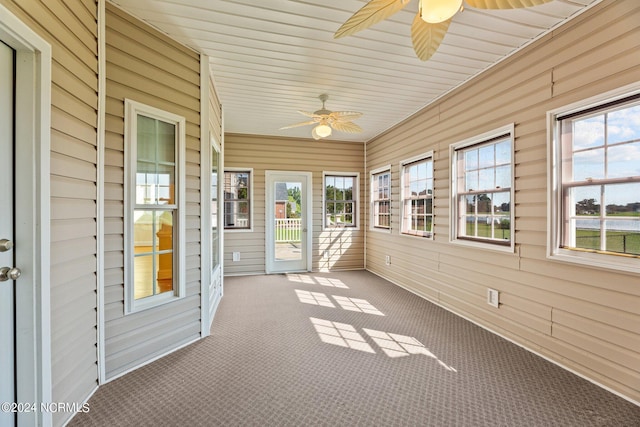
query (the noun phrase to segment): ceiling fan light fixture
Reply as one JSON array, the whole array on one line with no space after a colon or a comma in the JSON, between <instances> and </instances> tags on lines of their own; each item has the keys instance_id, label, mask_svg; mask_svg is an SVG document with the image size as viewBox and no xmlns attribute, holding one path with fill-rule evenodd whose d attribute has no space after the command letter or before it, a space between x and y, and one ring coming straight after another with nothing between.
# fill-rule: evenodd
<instances>
[{"instance_id":1,"label":"ceiling fan light fixture","mask_svg":"<svg viewBox=\"0 0 640 427\"><path fill-rule=\"evenodd\" d=\"M436 24L446 21L455 15L462 7L462 0L420 0L419 12L422 19L427 23Z\"/></svg>"},{"instance_id":2,"label":"ceiling fan light fixture","mask_svg":"<svg viewBox=\"0 0 640 427\"><path fill-rule=\"evenodd\" d=\"M326 123L322 123L320 124L314 128L313 132L319 136L319 137L324 138L332 135L332 131L331 127L327 124Z\"/></svg>"}]
</instances>

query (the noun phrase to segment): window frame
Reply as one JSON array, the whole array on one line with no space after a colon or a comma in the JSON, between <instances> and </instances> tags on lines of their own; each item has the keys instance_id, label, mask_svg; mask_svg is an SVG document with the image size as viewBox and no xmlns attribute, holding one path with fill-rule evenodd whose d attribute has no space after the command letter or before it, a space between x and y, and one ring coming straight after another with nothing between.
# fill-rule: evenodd
<instances>
[{"instance_id":1,"label":"window frame","mask_svg":"<svg viewBox=\"0 0 640 427\"><path fill-rule=\"evenodd\" d=\"M360 212L360 206L359 199L360 191L359 187L360 183L360 172L328 171L323 171L322 180L322 230L334 230L338 229L359 230L360 228L360 220L359 216ZM352 197L353 209L352 215L353 217L353 225L342 225L328 226L326 223L326 211L327 207L326 190L326 181L327 177L349 177L354 179L354 185Z\"/></svg>"},{"instance_id":2,"label":"window frame","mask_svg":"<svg viewBox=\"0 0 640 427\"><path fill-rule=\"evenodd\" d=\"M222 190L222 223L223 231L236 233L241 232L253 232L254 220L253 198L254 184L254 172L253 168L231 167L223 167L223 172L221 186ZM227 172L243 172L249 174L248 191L248 196L247 198L249 206L249 213L248 217L249 225L248 227L228 227L226 224L226 199L224 198L225 192L225 181Z\"/></svg>"},{"instance_id":3,"label":"window frame","mask_svg":"<svg viewBox=\"0 0 640 427\"><path fill-rule=\"evenodd\" d=\"M390 164L370 171L370 230L385 233L391 233L392 229L392 175L391 166ZM375 183L377 179L376 177L387 173L389 177L389 199L379 199L374 195ZM387 227L376 225L377 220L376 211L376 202L381 201L379 200L388 201L389 205L389 211L388 215L389 221L389 226Z\"/></svg>"},{"instance_id":4,"label":"window frame","mask_svg":"<svg viewBox=\"0 0 640 427\"><path fill-rule=\"evenodd\" d=\"M594 268L613 270L640 274L640 256L629 254L619 254L598 250L584 250L562 247L563 223L565 219L565 213L564 192L565 186L562 179L561 120L570 116L586 115L591 111L602 114L614 110L627 99L640 96L640 83L635 83L567 105L547 112L548 183L547 244L547 258L554 261L577 264ZM592 185L605 185L608 179L599 179ZM615 181L625 180L616 178Z\"/></svg>"},{"instance_id":5,"label":"window frame","mask_svg":"<svg viewBox=\"0 0 640 427\"><path fill-rule=\"evenodd\" d=\"M434 235L435 216L434 209L435 192L434 159L434 152L431 150L419 155L400 161L399 165L400 175L400 235L412 237L418 237L423 239L434 240ZM434 190L430 197L405 199L405 193L406 177L405 168L414 164L420 163L424 161L431 162L431 173L433 189ZM418 199L431 200L431 231L429 232L414 230L410 230L406 229L408 220L407 218L406 201L409 200L420 200Z\"/></svg>"},{"instance_id":6,"label":"window frame","mask_svg":"<svg viewBox=\"0 0 640 427\"><path fill-rule=\"evenodd\" d=\"M124 135L125 143L125 178L124 193L125 213L124 217L125 227L124 269L125 285L125 314L131 314L172 302L184 298L186 294L185 251L185 213L186 155L186 119L182 116L172 113L129 99L125 99ZM146 209L153 210L165 205L140 205L136 204L137 146L137 119L139 115L173 124L176 130L176 152L175 169L176 173L174 195L176 199L174 219L177 224L173 226L173 292L166 292L135 300L134 267L135 246L134 235L134 212L139 209Z\"/></svg>"},{"instance_id":7,"label":"window frame","mask_svg":"<svg viewBox=\"0 0 640 427\"><path fill-rule=\"evenodd\" d=\"M450 224L450 232L449 241L453 244L510 253L515 253L515 226L514 222L515 216L515 124L511 123L450 145ZM488 238L459 236L459 212L457 180L458 174L458 153L475 146L480 146L489 143L507 136L511 141L510 153L511 159L510 163L511 169L509 184L510 210L509 218L510 224L510 236L509 243L504 243L500 240Z\"/></svg>"}]
</instances>

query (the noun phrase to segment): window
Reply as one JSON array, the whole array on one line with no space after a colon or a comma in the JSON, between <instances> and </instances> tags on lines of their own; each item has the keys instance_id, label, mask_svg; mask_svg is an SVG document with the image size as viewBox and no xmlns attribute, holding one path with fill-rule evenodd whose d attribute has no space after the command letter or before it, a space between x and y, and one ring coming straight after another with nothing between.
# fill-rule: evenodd
<instances>
[{"instance_id":1,"label":"window","mask_svg":"<svg viewBox=\"0 0 640 427\"><path fill-rule=\"evenodd\" d=\"M413 159L401 162L401 166L402 174L401 178L402 218L401 230L403 234L407 234L424 237L433 237L433 191L434 187L432 154L428 153Z\"/></svg>"},{"instance_id":2,"label":"window","mask_svg":"<svg viewBox=\"0 0 640 427\"><path fill-rule=\"evenodd\" d=\"M513 127L512 125L451 146L452 170L453 211L452 217L455 221L452 228L452 240L459 242L476 243L513 248L512 236L513 232L512 221L513 193L512 189L513 175Z\"/></svg>"},{"instance_id":3,"label":"window","mask_svg":"<svg viewBox=\"0 0 640 427\"><path fill-rule=\"evenodd\" d=\"M377 229L390 230L391 226L391 175L390 166L385 167L371 172L371 196L372 228Z\"/></svg>"},{"instance_id":4,"label":"window","mask_svg":"<svg viewBox=\"0 0 640 427\"><path fill-rule=\"evenodd\" d=\"M210 192L211 204L211 268L213 272L220 266L220 233L218 221L219 200L218 195L220 175L219 173L221 160L220 151L217 145L213 139L211 142L211 188Z\"/></svg>"},{"instance_id":5,"label":"window","mask_svg":"<svg viewBox=\"0 0 640 427\"><path fill-rule=\"evenodd\" d=\"M595 265L639 269L637 260L640 256L640 94L615 100L603 100L599 105L590 103L585 107L553 115L555 131L554 153L555 165L553 172L557 186L552 201L555 220L553 230L554 252Z\"/></svg>"},{"instance_id":6,"label":"window","mask_svg":"<svg viewBox=\"0 0 640 427\"><path fill-rule=\"evenodd\" d=\"M125 215L126 231L126 266L127 311L131 312L168 302L184 295L184 181L185 118L132 101L125 100L125 141L127 149L125 160L128 173L125 189L126 211Z\"/></svg>"},{"instance_id":7,"label":"window","mask_svg":"<svg viewBox=\"0 0 640 427\"><path fill-rule=\"evenodd\" d=\"M226 169L224 173L224 228L230 230L251 230L252 225L251 220L251 204L252 170L248 169Z\"/></svg>"},{"instance_id":8,"label":"window","mask_svg":"<svg viewBox=\"0 0 640 427\"><path fill-rule=\"evenodd\" d=\"M324 173L324 209L325 215L324 228L347 227L357 227L357 195L358 191L359 174L353 173Z\"/></svg>"}]
</instances>

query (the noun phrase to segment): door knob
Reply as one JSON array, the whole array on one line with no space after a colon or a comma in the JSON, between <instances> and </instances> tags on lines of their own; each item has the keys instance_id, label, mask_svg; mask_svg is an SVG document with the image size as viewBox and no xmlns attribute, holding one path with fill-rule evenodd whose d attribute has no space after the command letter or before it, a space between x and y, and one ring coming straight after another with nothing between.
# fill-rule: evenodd
<instances>
[{"instance_id":1,"label":"door knob","mask_svg":"<svg viewBox=\"0 0 640 427\"><path fill-rule=\"evenodd\" d=\"M1 268L0 269L0 282L11 280L16 280L20 277L21 273L20 269L15 267L13 268L7 267L3 267Z\"/></svg>"},{"instance_id":2,"label":"door knob","mask_svg":"<svg viewBox=\"0 0 640 427\"><path fill-rule=\"evenodd\" d=\"M11 250L13 247L13 243L11 240L5 239L0 239L0 252L5 252Z\"/></svg>"}]
</instances>

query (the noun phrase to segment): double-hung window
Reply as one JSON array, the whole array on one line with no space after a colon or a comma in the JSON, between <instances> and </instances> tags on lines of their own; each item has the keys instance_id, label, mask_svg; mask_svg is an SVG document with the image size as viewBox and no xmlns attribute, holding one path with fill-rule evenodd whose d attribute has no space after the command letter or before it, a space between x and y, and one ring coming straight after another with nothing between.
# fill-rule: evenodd
<instances>
[{"instance_id":1,"label":"double-hung window","mask_svg":"<svg viewBox=\"0 0 640 427\"><path fill-rule=\"evenodd\" d=\"M483 245L496 248L503 247L513 248L513 215L513 126L511 125L451 146L452 172L452 240L457 242Z\"/></svg>"},{"instance_id":2,"label":"double-hung window","mask_svg":"<svg viewBox=\"0 0 640 427\"><path fill-rule=\"evenodd\" d=\"M185 121L183 117L129 100L125 100L125 141L126 151L125 162L127 174L125 189L125 238L126 312L132 312L169 302L184 295L184 203Z\"/></svg>"},{"instance_id":3,"label":"double-hung window","mask_svg":"<svg viewBox=\"0 0 640 427\"><path fill-rule=\"evenodd\" d=\"M390 166L371 171L371 209L372 214L371 223L373 229L390 230L391 226L391 175Z\"/></svg>"},{"instance_id":4,"label":"double-hung window","mask_svg":"<svg viewBox=\"0 0 640 427\"><path fill-rule=\"evenodd\" d=\"M401 162L401 174L402 219L401 230L403 234L425 237L433 237L433 196L434 188L433 165L432 153L427 153L419 157Z\"/></svg>"},{"instance_id":5,"label":"double-hung window","mask_svg":"<svg viewBox=\"0 0 640 427\"><path fill-rule=\"evenodd\" d=\"M563 255L568 260L603 266L640 271L639 261L640 255L640 94L613 99L605 99L595 105L591 102L580 108L553 114L551 124L554 128L553 156L555 165L552 172L556 186L552 195L552 255Z\"/></svg>"},{"instance_id":6,"label":"double-hung window","mask_svg":"<svg viewBox=\"0 0 640 427\"><path fill-rule=\"evenodd\" d=\"M227 168L224 172L224 228L228 230L251 230L252 224L251 206L252 194L252 169L233 169Z\"/></svg>"},{"instance_id":7,"label":"double-hung window","mask_svg":"<svg viewBox=\"0 0 640 427\"><path fill-rule=\"evenodd\" d=\"M324 175L324 228L349 227L357 227L358 208L357 203L358 191L359 173L325 172Z\"/></svg>"}]
</instances>

